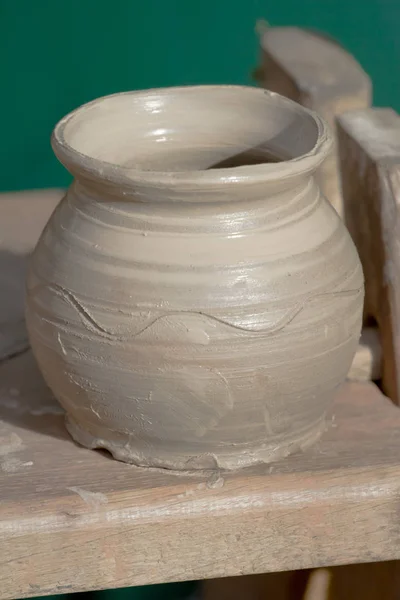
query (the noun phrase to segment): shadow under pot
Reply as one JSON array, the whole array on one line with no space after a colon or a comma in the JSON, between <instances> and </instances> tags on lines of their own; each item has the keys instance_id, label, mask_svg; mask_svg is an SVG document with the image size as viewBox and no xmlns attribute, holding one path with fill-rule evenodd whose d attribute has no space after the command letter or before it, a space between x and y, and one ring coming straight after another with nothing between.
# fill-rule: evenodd
<instances>
[{"instance_id":1,"label":"shadow under pot","mask_svg":"<svg viewBox=\"0 0 400 600\"><path fill-rule=\"evenodd\" d=\"M204 86L123 93L99 99L66 116L56 127L52 140L55 153L75 179L53 214L34 251L27 282L27 321L32 348L45 380L66 411L68 430L76 441L90 448L107 448L115 458L139 465L179 469L234 469L256 463L274 461L314 442L324 430L326 412L339 385L344 381L355 352L361 328L363 296L363 276L357 252L343 223L320 192L312 175L330 150L331 136L322 118L286 98L261 89L230 86Z\"/></svg>"}]
</instances>

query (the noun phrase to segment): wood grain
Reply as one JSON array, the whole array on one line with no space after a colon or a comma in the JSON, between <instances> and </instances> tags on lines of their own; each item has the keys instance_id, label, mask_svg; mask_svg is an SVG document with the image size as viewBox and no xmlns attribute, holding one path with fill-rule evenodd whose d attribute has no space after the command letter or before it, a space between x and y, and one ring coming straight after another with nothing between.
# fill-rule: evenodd
<instances>
[{"instance_id":1,"label":"wood grain","mask_svg":"<svg viewBox=\"0 0 400 600\"><path fill-rule=\"evenodd\" d=\"M333 129L335 128L335 116L345 111L369 106L371 102L371 81L358 62L335 41L316 32L295 27L263 27L260 33L260 41L262 52L262 63L257 72L256 77L260 85L286 96L318 112L326 119ZM319 171L319 182L324 193L340 215L343 216L343 206L337 157L337 153L334 149Z\"/></svg>"},{"instance_id":2,"label":"wood grain","mask_svg":"<svg viewBox=\"0 0 400 600\"><path fill-rule=\"evenodd\" d=\"M382 382L385 393L398 404L400 400L400 225L399 213L400 191L400 116L392 109L367 109L347 113L338 118L339 150L340 154L347 225L358 249L363 266L366 282L365 312L376 319L379 328L383 353Z\"/></svg>"},{"instance_id":3,"label":"wood grain","mask_svg":"<svg viewBox=\"0 0 400 600\"><path fill-rule=\"evenodd\" d=\"M400 468L399 461L400 411L384 397L373 384L346 383L337 398L328 429L322 440L310 450L275 464L218 476L207 474L177 475L164 471L141 469L111 460L106 454L77 447L66 433L60 410L43 382L29 351L1 365L0 484L0 536L2 540L0 558L1 599L153 583L257 573L366 561L400 558Z\"/></svg>"}]
</instances>

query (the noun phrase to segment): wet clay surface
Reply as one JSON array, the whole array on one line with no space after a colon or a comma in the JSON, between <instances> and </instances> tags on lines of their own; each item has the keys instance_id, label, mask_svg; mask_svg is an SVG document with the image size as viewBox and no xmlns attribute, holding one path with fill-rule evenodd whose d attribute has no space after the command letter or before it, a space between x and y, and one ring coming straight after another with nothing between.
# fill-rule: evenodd
<instances>
[{"instance_id":1,"label":"wet clay surface","mask_svg":"<svg viewBox=\"0 0 400 600\"><path fill-rule=\"evenodd\" d=\"M65 118L57 128L53 141L57 155L77 178L53 215L36 248L28 278L27 323L33 350L46 381L67 412L67 424L72 436L87 447L106 447L116 458L137 464L180 469L233 469L255 463L273 461L313 442L325 428L325 413L339 384L345 379L359 339L363 297L363 277L357 253L345 227L320 192L311 175L329 150L329 135L319 118L292 102L262 90L226 86L162 90L118 95L97 101ZM254 164L243 164L243 153L249 158ZM281 160L271 164L271 156Z\"/></svg>"}]
</instances>

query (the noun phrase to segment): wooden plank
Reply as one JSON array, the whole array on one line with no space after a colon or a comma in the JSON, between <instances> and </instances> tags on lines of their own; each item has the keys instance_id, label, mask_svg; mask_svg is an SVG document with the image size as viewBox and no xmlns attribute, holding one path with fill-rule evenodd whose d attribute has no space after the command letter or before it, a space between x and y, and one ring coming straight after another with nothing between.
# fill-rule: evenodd
<instances>
[{"instance_id":1,"label":"wooden plank","mask_svg":"<svg viewBox=\"0 0 400 600\"><path fill-rule=\"evenodd\" d=\"M318 33L295 27L262 27L260 33L260 41L262 52L262 63L257 72L256 78L262 86L273 90L317 111L326 119L333 129L335 128L335 116L349 110L367 107L371 104L371 81L358 62L335 41ZM343 216L343 207L337 156L335 148L319 170L318 177L322 190L340 215Z\"/></svg>"},{"instance_id":2,"label":"wooden plank","mask_svg":"<svg viewBox=\"0 0 400 600\"><path fill-rule=\"evenodd\" d=\"M30 351L0 365L0 499L0 595L2 599L153 583L258 573L366 561L400 558L400 455L400 411L371 384L347 383L337 397L326 434L312 449L275 464L227 474L175 474L161 470L140 469L112 460L105 453L86 450L74 444L66 432L60 410L42 381Z\"/></svg>"},{"instance_id":3,"label":"wooden plank","mask_svg":"<svg viewBox=\"0 0 400 600\"><path fill-rule=\"evenodd\" d=\"M347 225L358 249L363 266L366 282L365 313L377 319L383 351L382 382L385 393L398 404L400 400L400 222L399 213L400 193L400 116L392 109L366 109L346 113L338 118L339 151L340 155Z\"/></svg>"},{"instance_id":4,"label":"wooden plank","mask_svg":"<svg viewBox=\"0 0 400 600\"><path fill-rule=\"evenodd\" d=\"M62 190L53 189L14 193L4 193L0 195L0 360L26 349L28 345L27 336L24 319L24 297L25 275L27 259L52 211L62 196Z\"/></svg>"}]
</instances>

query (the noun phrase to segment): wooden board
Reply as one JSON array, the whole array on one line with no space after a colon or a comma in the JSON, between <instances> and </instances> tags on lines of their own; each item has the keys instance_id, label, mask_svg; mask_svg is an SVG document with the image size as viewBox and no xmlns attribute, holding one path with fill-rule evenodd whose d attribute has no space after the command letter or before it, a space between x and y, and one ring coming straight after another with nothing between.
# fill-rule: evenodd
<instances>
[{"instance_id":1,"label":"wooden board","mask_svg":"<svg viewBox=\"0 0 400 600\"><path fill-rule=\"evenodd\" d=\"M265 27L260 27L260 42L262 53L262 63L257 71L256 78L259 84L288 97L307 107L319 112L334 129L335 125L335 116L345 111L369 106L371 102L371 81L358 62L335 41L319 33L296 27ZM318 172L318 179L324 193L340 215L344 216L336 149L335 148Z\"/></svg>"},{"instance_id":2,"label":"wooden board","mask_svg":"<svg viewBox=\"0 0 400 600\"><path fill-rule=\"evenodd\" d=\"M65 431L62 413L46 388L29 351L0 365L0 540L0 595L2 599L152 583L258 573L366 561L400 558L400 410L381 394L374 384L347 383L337 397L328 429L323 439L310 450L270 466L262 466L233 474L176 475L160 470L139 469L110 459L106 453L86 450L75 445Z\"/></svg>"},{"instance_id":3,"label":"wooden board","mask_svg":"<svg viewBox=\"0 0 400 600\"><path fill-rule=\"evenodd\" d=\"M0 194L0 360L28 348L28 342L24 319L24 297L25 275L28 255L34 246L50 215L62 196L62 190L53 189L24 192Z\"/></svg>"},{"instance_id":4,"label":"wooden board","mask_svg":"<svg viewBox=\"0 0 400 600\"><path fill-rule=\"evenodd\" d=\"M338 118L338 130L343 190L347 225L358 249L363 266L366 282L365 312L367 316L373 316L378 323L383 353L382 380L385 393L398 404L400 400L400 215L399 211L400 195L400 116L392 109L366 109L346 113Z\"/></svg>"}]
</instances>

